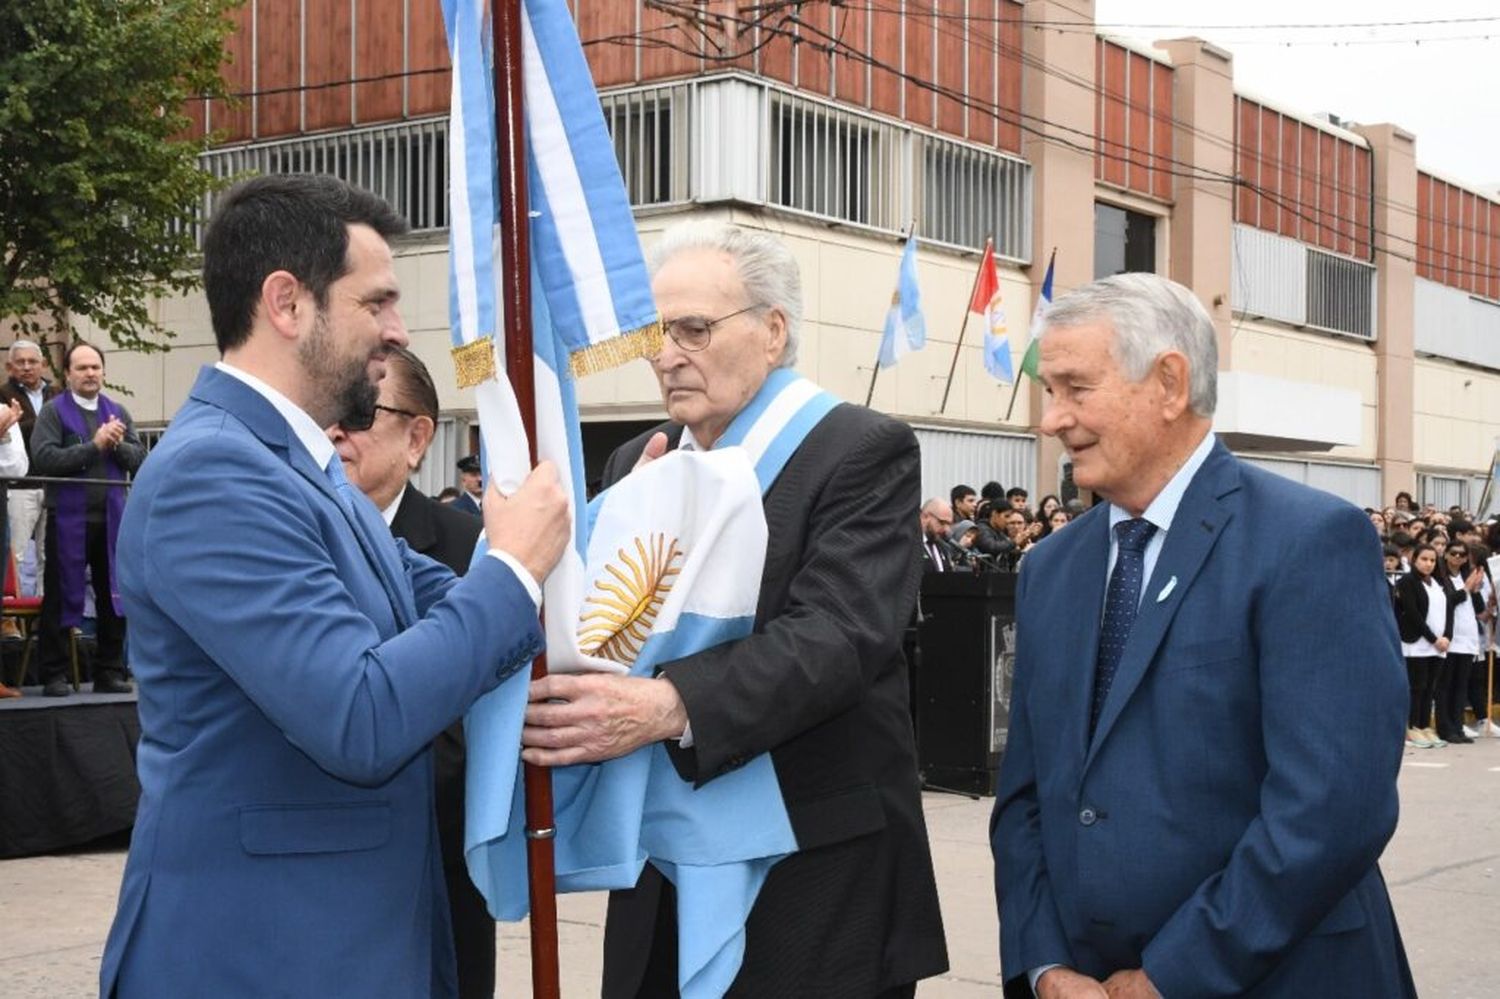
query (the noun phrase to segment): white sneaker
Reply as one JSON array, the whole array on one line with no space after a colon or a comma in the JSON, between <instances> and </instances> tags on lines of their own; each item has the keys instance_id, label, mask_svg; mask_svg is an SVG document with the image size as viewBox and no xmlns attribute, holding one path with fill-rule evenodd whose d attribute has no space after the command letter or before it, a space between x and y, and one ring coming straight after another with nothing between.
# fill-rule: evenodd
<instances>
[{"instance_id":1,"label":"white sneaker","mask_svg":"<svg viewBox=\"0 0 1500 999\"><path fill-rule=\"evenodd\" d=\"M1483 731L1477 726L1462 725L1462 729L1465 735L1471 739L1480 737Z\"/></svg>"},{"instance_id":2,"label":"white sneaker","mask_svg":"<svg viewBox=\"0 0 1500 999\"><path fill-rule=\"evenodd\" d=\"M1480 734L1493 737L1500 737L1500 726L1491 720L1485 720L1480 727Z\"/></svg>"}]
</instances>

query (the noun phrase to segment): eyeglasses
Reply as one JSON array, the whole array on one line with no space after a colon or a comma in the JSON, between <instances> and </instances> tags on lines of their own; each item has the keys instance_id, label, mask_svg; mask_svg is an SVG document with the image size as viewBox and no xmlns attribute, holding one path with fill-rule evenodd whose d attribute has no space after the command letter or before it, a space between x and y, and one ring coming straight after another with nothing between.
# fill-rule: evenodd
<instances>
[{"instance_id":1,"label":"eyeglasses","mask_svg":"<svg viewBox=\"0 0 1500 999\"><path fill-rule=\"evenodd\" d=\"M1467 557L1467 552L1463 550L1458 550L1448 549L1445 553L1447 557L1451 558L1456 557L1462 558Z\"/></svg>"},{"instance_id":2,"label":"eyeglasses","mask_svg":"<svg viewBox=\"0 0 1500 999\"><path fill-rule=\"evenodd\" d=\"M714 328L730 319L763 307L755 303L715 319L709 319L699 316L687 316L663 322L663 330L682 350L690 352L705 350L709 345Z\"/></svg>"},{"instance_id":3,"label":"eyeglasses","mask_svg":"<svg viewBox=\"0 0 1500 999\"><path fill-rule=\"evenodd\" d=\"M415 418L423 414L399 408L376 403L369 411L342 419L339 423L340 429L346 433L367 431L372 427L379 410L405 416L409 418Z\"/></svg>"}]
</instances>

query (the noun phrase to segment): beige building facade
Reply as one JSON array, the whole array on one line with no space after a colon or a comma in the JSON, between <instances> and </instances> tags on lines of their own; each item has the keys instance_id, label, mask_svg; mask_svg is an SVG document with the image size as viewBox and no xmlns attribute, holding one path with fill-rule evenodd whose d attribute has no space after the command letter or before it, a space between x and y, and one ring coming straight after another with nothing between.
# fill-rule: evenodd
<instances>
[{"instance_id":1,"label":"beige building facade","mask_svg":"<svg viewBox=\"0 0 1500 999\"><path fill-rule=\"evenodd\" d=\"M966 310L985 238L994 239L1016 369L1048 259L1055 252L1057 294L1118 270L1154 270L1190 286L1210 311L1219 334L1222 402L1215 429L1243 457L1373 507L1403 489L1445 505L1476 503L1500 429L1500 197L1420 166L1419 139L1395 124L1354 125L1271 103L1236 87L1232 55L1209 41L1182 38L1149 45L1096 34L1090 3L996 1L1000 27L966 25L962 49L935 19L900 13L899 87L882 88L882 69L776 61L774 44L728 67L701 60L629 67L591 59L645 247L680 218L710 215L779 234L801 263L806 309L799 370L845 400L865 402L906 228L915 221L927 346L875 378L872 405L916 427L924 448L924 493L945 492L952 483L1022 485L1038 496L1068 489L1066 457L1036 430L1045 400L1030 384L1002 385L983 371L981 319ZM225 176L245 170L319 169L318 164L387 195L417 226L397 249L405 319L440 388L445 425L417 484L432 492L454 478L452 463L474 446L472 395L454 387L449 339L443 115L402 113L382 121L247 137L208 154L206 165ZM143 428L163 428L183 401L199 367L217 358L201 295L156 303L157 318L176 333L167 353L110 355L109 380L134 392L128 404ZM578 387L590 467L596 469L612 446L663 416L650 366L639 362L583 380ZM606 15L579 3L581 31L604 31ZM1028 22L1076 22L1081 31L1020 30ZM873 47L884 31L871 12L861 24ZM955 82L944 76L953 57L970 70ZM924 79L947 81L939 93L917 85Z\"/></svg>"}]
</instances>

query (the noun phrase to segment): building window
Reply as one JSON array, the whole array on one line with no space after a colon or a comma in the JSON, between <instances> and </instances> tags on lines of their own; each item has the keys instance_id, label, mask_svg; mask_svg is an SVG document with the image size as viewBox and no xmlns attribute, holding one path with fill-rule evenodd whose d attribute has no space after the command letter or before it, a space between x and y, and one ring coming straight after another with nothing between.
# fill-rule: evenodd
<instances>
[{"instance_id":1,"label":"building window","mask_svg":"<svg viewBox=\"0 0 1500 999\"><path fill-rule=\"evenodd\" d=\"M1373 294L1374 268L1366 264L1309 248L1307 252L1307 321L1309 325L1350 334L1369 339L1374 339L1374 305Z\"/></svg>"},{"instance_id":2,"label":"building window","mask_svg":"<svg viewBox=\"0 0 1500 999\"><path fill-rule=\"evenodd\" d=\"M986 239L993 239L997 254L1014 259L1026 259L1030 252L1029 173L1023 163L986 150L929 136L921 136L921 235L928 239L975 249L983 248Z\"/></svg>"},{"instance_id":3,"label":"building window","mask_svg":"<svg viewBox=\"0 0 1500 999\"><path fill-rule=\"evenodd\" d=\"M771 201L779 205L861 224L870 224L870 181L874 139L870 127L851 116L785 98L773 96L771 108Z\"/></svg>"},{"instance_id":4,"label":"building window","mask_svg":"<svg viewBox=\"0 0 1500 999\"><path fill-rule=\"evenodd\" d=\"M1156 217L1096 201L1095 211L1094 278L1098 279L1128 272L1156 272Z\"/></svg>"},{"instance_id":5,"label":"building window","mask_svg":"<svg viewBox=\"0 0 1500 999\"><path fill-rule=\"evenodd\" d=\"M229 178L249 174L316 174L333 176L383 197L417 231L440 229L448 225L448 119L436 117L335 133L211 150L199 158L204 169L218 177ZM206 219L212 212L215 195L206 199L201 218Z\"/></svg>"},{"instance_id":6,"label":"building window","mask_svg":"<svg viewBox=\"0 0 1500 999\"><path fill-rule=\"evenodd\" d=\"M617 159L630 204L636 206L657 205L686 200L685 178L674 162L674 96L681 88L657 88L645 91L632 91L601 95L600 99L606 126L611 134Z\"/></svg>"}]
</instances>

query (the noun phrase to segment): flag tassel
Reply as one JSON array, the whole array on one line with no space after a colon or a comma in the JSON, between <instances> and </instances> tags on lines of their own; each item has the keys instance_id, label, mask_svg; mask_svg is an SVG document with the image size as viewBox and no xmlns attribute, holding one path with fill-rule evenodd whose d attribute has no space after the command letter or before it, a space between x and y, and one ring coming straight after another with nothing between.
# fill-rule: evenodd
<instances>
[{"instance_id":1,"label":"flag tassel","mask_svg":"<svg viewBox=\"0 0 1500 999\"><path fill-rule=\"evenodd\" d=\"M939 411L939 416L945 412L968 321L969 306L967 303L961 318L960 325ZM966 302L971 303L978 289L983 271L982 265L976 272L974 282ZM980 260L988 260L993 240L990 236L986 241L985 249Z\"/></svg>"},{"instance_id":2,"label":"flag tassel","mask_svg":"<svg viewBox=\"0 0 1500 999\"><path fill-rule=\"evenodd\" d=\"M523 93L522 0L497 0L492 9L497 94L495 103L499 196L501 314L509 318L504 343L507 372L526 432L531 466L537 462L537 435L531 295L529 230L530 226ZM539 999L561 999L554 852L554 823L551 775L546 768L525 764L524 779L533 995ZM547 675L545 652L532 662L532 679Z\"/></svg>"}]
</instances>

